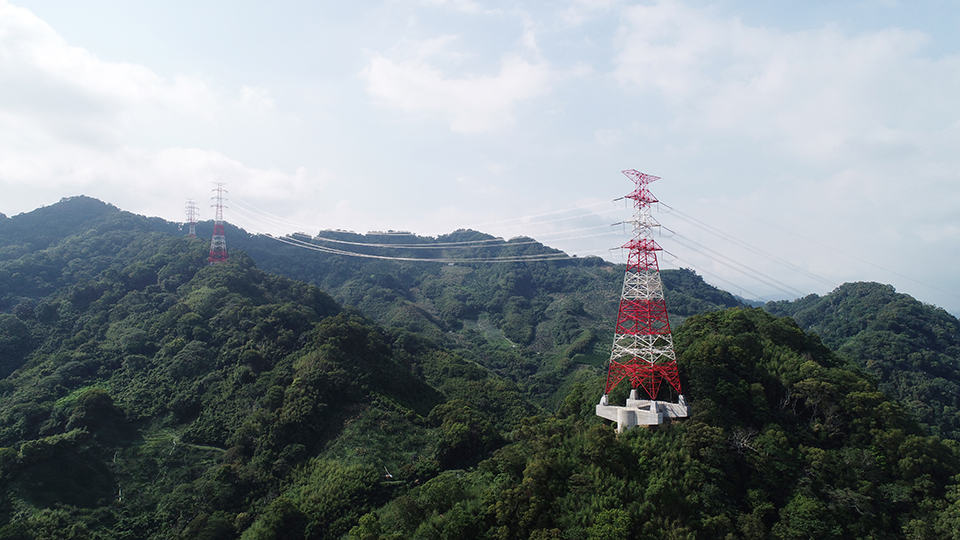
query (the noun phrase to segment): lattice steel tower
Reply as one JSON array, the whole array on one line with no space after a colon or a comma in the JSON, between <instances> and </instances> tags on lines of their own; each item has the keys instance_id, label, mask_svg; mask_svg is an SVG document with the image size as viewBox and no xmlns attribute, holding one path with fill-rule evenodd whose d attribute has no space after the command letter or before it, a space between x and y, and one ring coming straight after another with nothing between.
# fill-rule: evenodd
<instances>
[{"instance_id":1,"label":"lattice steel tower","mask_svg":"<svg viewBox=\"0 0 960 540\"><path fill-rule=\"evenodd\" d=\"M662 423L664 418L687 417L687 408L678 377L675 355L656 252L662 250L653 238L653 228L660 226L651 214L651 204L659 202L648 189L648 184L660 178L631 169L622 172L636 183L636 189L625 197L635 202L635 216L629 221L633 226L634 238L622 246L629 251L604 394L596 409L597 415L618 422L618 431L637 425L650 425ZM609 394L624 379L630 379L631 391L625 407L610 406ZM679 403L657 400L664 379L678 394ZM647 395L647 399L641 399L638 392L641 388Z\"/></svg>"},{"instance_id":2,"label":"lattice steel tower","mask_svg":"<svg viewBox=\"0 0 960 540\"><path fill-rule=\"evenodd\" d=\"M226 246L223 222L224 194L228 192L223 188L224 183L217 181L216 186L213 190L216 194L212 198L215 202L211 207L215 207L215 222L209 257L209 263L213 264L227 261L228 257Z\"/></svg>"},{"instance_id":3,"label":"lattice steel tower","mask_svg":"<svg viewBox=\"0 0 960 540\"><path fill-rule=\"evenodd\" d=\"M191 199L187 199L185 206L186 218L187 216L186 222L188 225L189 237L196 237L196 232L195 227L197 222L198 212L198 208L195 202Z\"/></svg>"}]
</instances>

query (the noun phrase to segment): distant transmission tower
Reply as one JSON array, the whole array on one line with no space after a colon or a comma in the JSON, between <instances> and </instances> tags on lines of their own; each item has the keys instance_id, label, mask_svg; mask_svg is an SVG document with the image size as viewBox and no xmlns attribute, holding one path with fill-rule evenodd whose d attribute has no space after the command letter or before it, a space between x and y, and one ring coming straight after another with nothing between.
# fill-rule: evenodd
<instances>
[{"instance_id":1,"label":"distant transmission tower","mask_svg":"<svg viewBox=\"0 0 960 540\"><path fill-rule=\"evenodd\" d=\"M185 207L186 215L186 222L189 227L189 237L196 237L196 226L198 214L198 208L195 202L191 199L187 199Z\"/></svg>"},{"instance_id":2,"label":"distant transmission tower","mask_svg":"<svg viewBox=\"0 0 960 540\"><path fill-rule=\"evenodd\" d=\"M636 189L625 197L635 201L635 215L629 222L633 224L634 238L622 246L629 251L604 393L596 409L596 415L618 422L618 432L639 425L654 425L662 423L665 418L687 417L688 410L679 382L676 360L656 254L662 248L653 240L653 228L660 225L651 215L651 204L659 202L648 189L648 184L660 178L630 169L621 172L636 183ZM609 394L625 378L630 379L631 391L625 406L610 406ZM664 378L679 396L679 403L657 400ZM647 396L642 400L639 394L641 388Z\"/></svg>"},{"instance_id":3,"label":"distant transmission tower","mask_svg":"<svg viewBox=\"0 0 960 540\"><path fill-rule=\"evenodd\" d=\"M213 190L216 194L212 198L216 203L210 206L215 207L215 222L209 257L209 263L214 264L227 261L228 257L226 246L224 229L223 224L223 202L226 191L223 187L224 183L217 181L216 186Z\"/></svg>"}]
</instances>

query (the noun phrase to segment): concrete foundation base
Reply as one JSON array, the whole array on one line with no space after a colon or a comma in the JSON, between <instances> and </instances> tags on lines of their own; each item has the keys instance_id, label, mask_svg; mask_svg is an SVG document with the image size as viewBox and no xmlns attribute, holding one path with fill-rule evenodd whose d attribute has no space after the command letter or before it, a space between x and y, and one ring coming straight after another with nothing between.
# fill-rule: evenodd
<instances>
[{"instance_id":1,"label":"concrete foundation base","mask_svg":"<svg viewBox=\"0 0 960 540\"><path fill-rule=\"evenodd\" d=\"M600 403L596 405L596 415L609 420L617 422L617 429L618 433L636 426L645 426L662 424L666 418L683 418L688 416L688 407L683 395L679 395L679 403L674 403L661 401L638 399L638 391L634 389L627 400L626 406L611 406L608 402L608 395L604 394L601 399Z\"/></svg>"}]
</instances>

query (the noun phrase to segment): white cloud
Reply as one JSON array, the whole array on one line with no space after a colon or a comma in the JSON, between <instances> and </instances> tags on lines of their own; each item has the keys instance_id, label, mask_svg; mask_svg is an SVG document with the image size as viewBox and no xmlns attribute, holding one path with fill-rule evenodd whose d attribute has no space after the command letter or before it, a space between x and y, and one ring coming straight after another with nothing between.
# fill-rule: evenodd
<instances>
[{"instance_id":1,"label":"white cloud","mask_svg":"<svg viewBox=\"0 0 960 540\"><path fill-rule=\"evenodd\" d=\"M369 94L386 104L408 112L438 114L448 122L451 130L463 133L475 133L498 129L512 123L514 107L520 102L546 94L550 91L551 73L546 64L534 64L516 55L505 55L501 61L497 75L475 75L458 78L449 77L437 68L420 59L394 61L377 53L361 75L366 79Z\"/></svg>"},{"instance_id":2,"label":"white cloud","mask_svg":"<svg viewBox=\"0 0 960 540\"><path fill-rule=\"evenodd\" d=\"M15 213L55 201L64 195L83 194L97 197L129 210L177 219L184 198L206 198L211 181L226 181L237 194L257 201L296 200L313 195L324 186L324 178L299 170L292 173L248 166L217 151L166 144L165 136L176 141L203 131L216 132L219 123L229 126L273 113L275 105L266 88L245 86L232 96L201 77L178 75L167 79L141 65L104 61L85 49L69 45L54 29L28 11L0 0L0 184L8 200L16 200L19 208L4 207L2 211Z\"/></svg>"},{"instance_id":3,"label":"white cloud","mask_svg":"<svg viewBox=\"0 0 960 540\"><path fill-rule=\"evenodd\" d=\"M0 106L6 114L24 115L53 132L72 131L76 137L88 131L90 143L104 143L104 136L118 137L123 130L143 115L173 113L208 119L220 106L216 94L204 80L193 77L179 76L167 81L143 66L103 61L84 49L71 46L48 25L27 10L1 2L0 7Z\"/></svg>"},{"instance_id":4,"label":"white cloud","mask_svg":"<svg viewBox=\"0 0 960 540\"><path fill-rule=\"evenodd\" d=\"M622 0L573 0L568 7L561 12L560 16L563 21L569 25L574 26L580 25L601 13L605 13L610 11L622 3Z\"/></svg>"},{"instance_id":5,"label":"white cloud","mask_svg":"<svg viewBox=\"0 0 960 540\"><path fill-rule=\"evenodd\" d=\"M541 52L538 44L537 35L537 24L533 17L527 13L519 13L520 17L523 23L524 29L520 39L520 42L528 53L537 58L541 58Z\"/></svg>"},{"instance_id":6,"label":"white cloud","mask_svg":"<svg viewBox=\"0 0 960 540\"><path fill-rule=\"evenodd\" d=\"M619 53L615 76L629 91L657 97L667 110L669 132L721 145L733 140L739 159L760 164L771 155L780 171L770 171L773 179L787 171L798 183L788 186L777 183L765 208L782 208L777 196L809 201L809 211L829 215L856 214L868 220L904 207L905 182L922 196L939 188L945 178L957 179L960 109L960 56L929 58L921 54L928 38L920 32L892 28L851 36L829 26L814 30L790 32L746 25L734 17L719 17L713 12L668 0L627 8L618 41ZM924 209L905 204L915 218L926 218ZM757 178L756 190L765 183Z\"/></svg>"},{"instance_id":7,"label":"white cloud","mask_svg":"<svg viewBox=\"0 0 960 540\"><path fill-rule=\"evenodd\" d=\"M599 129L594 131L594 139L597 144L601 146L613 146L623 141L623 135L621 131L617 129Z\"/></svg>"},{"instance_id":8,"label":"white cloud","mask_svg":"<svg viewBox=\"0 0 960 540\"><path fill-rule=\"evenodd\" d=\"M850 151L887 157L892 152L913 152L923 132L944 128L960 116L960 105L954 97L960 90L960 58L928 59L919 54L927 39L921 32L890 29L850 37L831 27L791 33L746 25L736 18L717 18L713 13L672 1L629 7L618 40L620 50L615 77L626 86L656 93L688 123L720 131L732 131L753 139L778 142L782 150L804 159L825 160L846 159Z\"/></svg>"},{"instance_id":9,"label":"white cloud","mask_svg":"<svg viewBox=\"0 0 960 540\"><path fill-rule=\"evenodd\" d=\"M266 114L274 109L274 100L268 96L268 90L261 88L243 86L240 91L240 97L239 101L241 106L252 112L259 114Z\"/></svg>"},{"instance_id":10,"label":"white cloud","mask_svg":"<svg viewBox=\"0 0 960 540\"><path fill-rule=\"evenodd\" d=\"M453 47L460 37L454 34L446 34L434 38L421 40L403 40L392 48L392 55L423 61L439 58L452 65L458 65L468 56Z\"/></svg>"},{"instance_id":11,"label":"white cloud","mask_svg":"<svg viewBox=\"0 0 960 540\"><path fill-rule=\"evenodd\" d=\"M468 0L422 0L421 4L446 7L469 14L474 14L491 13L491 10L487 10L479 3Z\"/></svg>"},{"instance_id":12,"label":"white cloud","mask_svg":"<svg viewBox=\"0 0 960 540\"><path fill-rule=\"evenodd\" d=\"M681 144L690 149L683 155L697 189L710 191L714 202L724 201L724 210L703 208L704 220L721 222L723 230L742 231L753 241L832 280L901 280L907 274L928 282L942 282L942 275L960 253L955 244L960 173L960 100L960 56L932 56L925 51L932 39L920 31L889 27L852 34L830 25L796 31L750 25L734 17L671 0L625 7L616 45L618 52L614 76L626 94L657 118L656 151L666 157L671 146ZM756 217L783 228L759 227L736 212ZM743 278L719 267L714 272L736 283ZM783 234L793 230L814 243ZM782 271L774 267L766 270L772 276Z\"/></svg>"},{"instance_id":13,"label":"white cloud","mask_svg":"<svg viewBox=\"0 0 960 540\"><path fill-rule=\"evenodd\" d=\"M125 209L150 215L161 215L174 220L180 219L179 210L186 197L204 202L214 181L226 182L229 192L265 208L271 207L272 203L294 200L316 200L329 181L326 177L299 169L292 174L282 171L250 167L214 151L191 148L167 148L157 151L125 146L108 151L95 151L75 146L63 145L45 152L5 154L0 160L0 183L8 194L30 201L30 208L53 202L63 195L84 194L115 204Z\"/></svg>"}]
</instances>

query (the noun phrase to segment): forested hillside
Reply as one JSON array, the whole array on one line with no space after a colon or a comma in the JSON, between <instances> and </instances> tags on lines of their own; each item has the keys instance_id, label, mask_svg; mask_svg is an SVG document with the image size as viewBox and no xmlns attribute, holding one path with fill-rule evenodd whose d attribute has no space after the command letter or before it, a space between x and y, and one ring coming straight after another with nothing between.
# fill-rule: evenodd
<instances>
[{"instance_id":1,"label":"forested hillside","mask_svg":"<svg viewBox=\"0 0 960 540\"><path fill-rule=\"evenodd\" d=\"M854 360L865 372L876 378L881 390L902 401L930 433L960 440L960 320L940 308L924 304L907 295L896 292L892 286L863 282L845 284L824 297L814 295L792 302L771 303L764 308L772 313L793 317L802 327L821 336L825 344Z\"/></svg>"},{"instance_id":2,"label":"forested hillside","mask_svg":"<svg viewBox=\"0 0 960 540\"><path fill-rule=\"evenodd\" d=\"M96 260L106 268L39 299L18 302L15 315L4 315L5 343L16 343L16 356L3 357L12 374L0 382L0 480L4 486L0 509L0 538L117 538L232 537L246 530L255 538L273 523L301 519L313 538L345 534L363 511L389 499L396 487L430 478L441 470L472 465L501 441L501 430L536 412L514 385L410 332L383 333L357 314L347 312L317 288L257 270L243 253L235 250L228 264L206 265L208 241L140 231L135 240L114 251L117 230L102 224L42 251L35 257L55 268L63 252L89 254L72 259L88 270ZM122 213L116 227L128 231L140 218Z\"/></svg>"},{"instance_id":3,"label":"forested hillside","mask_svg":"<svg viewBox=\"0 0 960 540\"><path fill-rule=\"evenodd\" d=\"M28 305L63 287L94 278L102 271L124 258L127 252L136 253L144 235L153 232L178 233L177 225L158 219L132 215L100 201L86 197L65 198L57 204L13 217L0 219L0 312L11 312L22 299Z\"/></svg>"},{"instance_id":4,"label":"forested hillside","mask_svg":"<svg viewBox=\"0 0 960 540\"><path fill-rule=\"evenodd\" d=\"M353 307L382 326L416 332L520 385L532 401L553 408L583 368L601 368L609 354L611 320L615 317L624 268L593 257L541 262L454 265L355 258L303 249L266 236L252 235L226 224L227 247L242 250L253 258L258 268L318 286L341 303ZM53 290L91 278L111 264L122 262L142 234L155 231L182 235L176 224L129 214L89 197L73 197L51 206L0 221L0 313L25 309ZM676 327L686 316L742 305L731 295L708 285L690 270L667 270L663 274L671 320ZM410 256L411 252L354 245L402 243L428 246L492 240L491 235L463 230L435 238L393 234L371 235L326 231L322 235L343 242L353 242L355 251ZM502 244L453 251L453 257L563 254L528 238L516 238ZM445 251L427 248L414 251L417 256L441 256ZM198 225L198 235L206 240L212 232L211 222ZM78 245L85 237L98 237L96 246ZM0 326L18 325L8 318ZM9 346L16 347L17 339L13 337Z\"/></svg>"},{"instance_id":5,"label":"forested hillside","mask_svg":"<svg viewBox=\"0 0 960 540\"><path fill-rule=\"evenodd\" d=\"M951 538L960 530L960 451L956 442L927 435L912 418L910 407L891 400L855 367L789 319L745 307L688 271L664 272L681 377L693 416L687 420L621 434L595 415L623 269L596 259L484 265L368 261L311 252L227 228L230 261L207 265L208 238L188 238L173 224L130 214L80 196L28 214L0 219L0 512L0 538L583 538ZM502 249L541 252L551 248L520 240ZM441 239L483 237L482 233L459 231Z\"/></svg>"},{"instance_id":6,"label":"forested hillside","mask_svg":"<svg viewBox=\"0 0 960 540\"><path fill-rule=\"evenodd\" d=\"M680 370L694 413L691 419L651 429L635 429L618 437L593 416L594 394L575 387L557 415L522 422L512 433L510 442L472 471L443 474L362 518L349 538L789 538L956 538L960 525L960 457L957 443L924 436L901 408L789 319L777 318L759 310L735 309L691 318L676 333Z\"/></svg>"},{"instance_id":7,"label":"forested hillside","mask_svg":"<svg viewBox=\"0 0 960 540\"><path fill-rule=\"evenodd\" d=\"M624 269L595 257L542 262L450 264L378 260L335 255L292 246L266 236L256 236L227 228L232 244L249 253L262 268L319 286L345 305L354 306L383 326L413 330L464 355L525 388L531 400L553 408L583 367L601 368L609 357L612 323L616 316ZM524 236L502 243L448 253L427 247L496 240L492 236L474 231L462 230L435 238L393 234L360 234L324 230L321 236L349 243L351 250L378 255L411 256L411 251L358 245L413 244L426 246L415 256L477 257L527 256L558 252ZM734 296L711 286L690 270L667 270L662 273L671 321L676 327L688 316L742 305ZM310 237L298 235L300 242Z\"/></svg>"}]
</instances>

